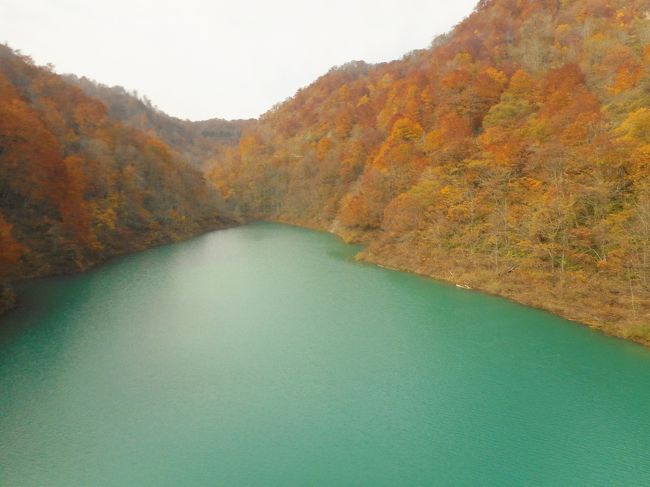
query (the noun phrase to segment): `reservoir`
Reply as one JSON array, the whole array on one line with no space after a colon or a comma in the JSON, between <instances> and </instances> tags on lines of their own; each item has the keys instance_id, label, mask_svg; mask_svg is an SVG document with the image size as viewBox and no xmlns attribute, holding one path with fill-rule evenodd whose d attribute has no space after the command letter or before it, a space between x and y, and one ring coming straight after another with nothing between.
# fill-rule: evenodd
<instances>
[{"instance_id":1,"label":"reservoir","mask_svg":"<svg viewBox=\"0 0 650 487\"><path fill-rule=\"evenodd\" d=\"M21 293L20 307L0 319L0 486L512 486L531 485L650 486L650 350L605 336L541 311L424 278L355 262L356 247L346 245L331 235L269 222L221 231L121 258L85 274L30 282Z\"/></svg>"}]
</instances>

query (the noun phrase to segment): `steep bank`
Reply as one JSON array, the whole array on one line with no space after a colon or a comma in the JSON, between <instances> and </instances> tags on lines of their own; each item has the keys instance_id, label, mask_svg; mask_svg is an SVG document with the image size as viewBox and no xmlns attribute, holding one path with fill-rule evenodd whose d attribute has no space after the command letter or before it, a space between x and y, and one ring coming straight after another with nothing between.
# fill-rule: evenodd
<instances>
[{"instance_id":1,"label":"steep bank","mask_svg":"<svg viewBox=\"0 0 650 487\"><path fill-rule=\"evenodd\" d=\"M611 336L636 342L645 346L650 346L650 334L647 326L641 325L621 327L616 303L610 303L610 320L602 320L603 302L576 288L561 284L551 289L546 288L546 282L542 280L532 281L529 276L517 274L511 271L496 276L489 268L477 266L459 256L441 255L437 258L423 259L413 255L408 248L400 248L400 245L371 245L369 249L363 251L357 256L361 260L394 269L418 274L506 298L524 305L548 311L564 318L587 326Z\"/></svg>"},{"instance_id":2,"label":"steep bank","mask_svg":"<svg viewBox=\"0 0 650 487\"><path fill-rule=\"evenodd\" d=\"M430 48L408 54L402 60L378 65L356 62L334 69L244 130L239 146L222 150L210 176L235 213L328 230L366 244L365 259L467 285L552 311L622 337L646 343L650 336L650 9L646 1L587 0L523 2L515 0L486 0L449 34L435 39Z\"/></svg>"},{"instance_id":3,"label":"steep bank","mask_svg":"<svg viewBox=\"0 0 650 487\"><path fill-rule=\"evenodd\" d=\"M617 303L610 303L609 311L613 319L604 321L600 317L604 303L596 299L586 299L589 291L583 288L560 285L550 290L544 280L534 281L527 275L522 275L515 269L505 269L503 273L496 275L490 267L471 260L467 255L442 252L436 256L427 251L425 258L422 251L407 241L397 242L382 237L381 232L367 232L351 231L339 225L329 225L318 222L299 219L280 218L268 219L273 222L296 226L335 234L348 244L358 244L365 247L355 256L356 260L403 272L411 273L456 285L458 287L502 297L521 304L550 312L566 319L588 327L610 336L632 341L650 348L650 336L647 326L641 325L624 327L620 326ZM591 289L603 284L591 283Z\"/></svg>"}]
</instances>

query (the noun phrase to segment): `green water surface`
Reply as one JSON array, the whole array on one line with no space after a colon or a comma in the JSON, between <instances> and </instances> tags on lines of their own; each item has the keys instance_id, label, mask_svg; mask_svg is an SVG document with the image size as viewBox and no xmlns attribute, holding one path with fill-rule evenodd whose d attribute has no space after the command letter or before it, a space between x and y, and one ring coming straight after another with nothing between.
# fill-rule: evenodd
<instances>
[{"instance_id":1,"label":"green water surface","mask_svg":"<svg viewBox=\"0 0 650 487\"><path fill-rule=\"evenodd\" d=\"M421 278L354 262L355 249L326 234L276 224L258 224L213 233L185 242L122 258L84 275L43 280L26 286L19 309L0 320L0 486L504 486L650 486L650 350L606 337L553 316L499 299Z\"/></svg>"}]
</instances>

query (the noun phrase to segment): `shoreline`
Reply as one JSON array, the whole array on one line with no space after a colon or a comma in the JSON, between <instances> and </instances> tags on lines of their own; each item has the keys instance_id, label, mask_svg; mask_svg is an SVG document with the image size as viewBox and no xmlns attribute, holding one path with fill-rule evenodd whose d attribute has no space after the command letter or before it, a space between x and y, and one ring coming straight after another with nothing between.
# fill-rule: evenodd
<instances>
[{"instance_id":1,"label":"shoreline","mask_svg":"<svg viewBox=\"0 0 650 487\"><path fill-rule=\"evenodd\" d=\"M444 272L436 273L422 272L400 263L392 261L391 257L383 254L382 252L369 254L368 249L371 244L373 232L344 232L334 224L324 227L317 223L309 222L299 223L278 219L260 220L275 223L284 224L301 228L326 232L335 236L347 244L362 245L363 249L356 254L355 260L370 264L389 270L403 272L454 286L460 290L478 292L488 295L505 299L517 304L546 312L580 326L588 328L609 337L637 344L650 350L650 338L636 335L622 335L621 328L610 326L584 316L580 316L580 312L571 312L562 306L531 301L514 291L489 290L484 284L477 282L457 281L444 276Z\"/></svg>"},{"instance_id":2,"label":"shoreline","mask_svg":"<svg viewBox=\"0 0 650 487\"><path fill-rule=\"evenodd\" d=\"M457 282L447 279L442 276L429 274L415 271L403 266L395 265L390 264L384 260L371 258L364 256L360 256L357 260L374 265L388 270L407 273L447 284L453 285L461 290L477 292L487 295L504 299L522 306L546 312L580 326L588 328L611 338L622 340L640 345L650 350L650 340L641 337L631 336L626 337L616 333L616 329L606 327L599 323L573 317L569 314L562 313L549 305L547 306L530 303L523 299L518 299L515 294L492 292L479 285L475 285L468 289L460 287Z\"/></svg>"},{"instance_id":3,"label":"shoreline","mask_svg":"<svg viewBox=\"0 0 650 487\"><path fill-rule=\"evenodd\" d=\"M95 269L107 264L116 259L158 247L188 240L216 231L225 230L257 222L274 223L331 234L347 245L360 245L364 247L355 254L355 260L389 270L406 273L454 286L460 290L478 292L488 295L505 299L520 305L550 313L577 325L589 328L606 336L637 344L650 349L650 339L641 336L631 335L625 336L620 333L621 329L592 320L558 306L536 302L532 302L513 290L492 290L480 282L472 282L471 286L466 280L459 281L445 277L444 273L434 273L419 271L381 252L368 252L370 234L361 232L348 235L333 228L328 228L319 223L307 222L298 223L281 219L266 219L258 218L235 223L218 224L211 228L206 228L199 232L159 242L141 249L133 249L111 255L77 271L63 271L40 276L28 277L0 283L0 321L7 312L19 305L20 297L15 291L13 287L33 280L75 275Z\"/></svg>"}]
</instances>

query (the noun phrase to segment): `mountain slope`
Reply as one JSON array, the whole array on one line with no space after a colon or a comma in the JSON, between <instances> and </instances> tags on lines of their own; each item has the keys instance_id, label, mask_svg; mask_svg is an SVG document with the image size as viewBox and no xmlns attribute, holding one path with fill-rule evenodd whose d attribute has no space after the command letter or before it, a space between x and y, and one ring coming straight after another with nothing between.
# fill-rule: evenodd
<instances>
[{"instance_id":1,"label":"mountain slope","mask_svg":"<svg viewBox=\"0 0 650 487\"><path fill-rule=\"evenodd\" d=\"M34 66L28 58L18 55L5 46L0 46L0 186L0 282L81 270L112 256L184 237L228 223L221 198L206 182L201 172L180 158L163 141L109 118L105 105L46 69ZM0 308L7 306L14 297L5 285L0 290Z\"/></svg>"},{"instance_id":2,"label":"mountain slope","mask_svg":"<svg viewBox=\"0 0 650 487\"><path fill-rule=\"evenodd\" d=\"M210 174L230 206L245 215L332 230L347 238L368 244L362 258L493 292L579 320L615 335L650 343L650 294L648 268L650 221L650 5L647 0L483 0L472 14L448 35L437 38L429 49L413 52L399 61L372 66L357 62L333 70L245 129L238 147L223 149Z\"/></svg>"}]
</instances>

